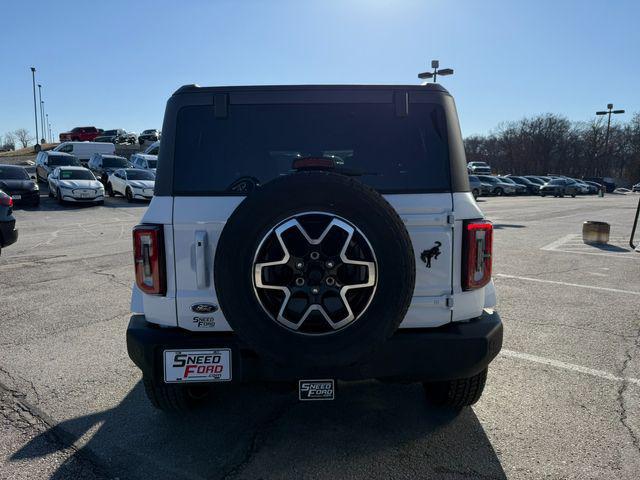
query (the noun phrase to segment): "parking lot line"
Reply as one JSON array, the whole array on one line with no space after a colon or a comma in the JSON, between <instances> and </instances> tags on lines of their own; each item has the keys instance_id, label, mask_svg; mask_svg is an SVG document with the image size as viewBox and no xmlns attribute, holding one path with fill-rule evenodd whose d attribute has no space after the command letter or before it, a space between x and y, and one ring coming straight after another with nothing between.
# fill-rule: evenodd
<instances>
[{"instance_id":1,"label":"parking lot line","mask_svg":"<svg viewBox=\"0 0 640 480\"><path fill-rule=\"evenodd\" d=\"M626 378L617 376L605 371L590 368L574 364L564 362L548 358L510 350L503 348L499 354L507 357L519 359L573 371L589 375L616 382L627 382L635 385L640 386L640 379L634 378Z\"/></svg>"},{"instance_id":2,"label":"parking lot line","mask_svg":"<svg viewBox=\"0 0 640 480\"><path fill-rule=\"evenodd\" d=\"M601 287L589 285L585 285L558 281L527 277L518 276L497 273L499 274L495 274L496 277L515 279L519 280L553 284L598 290L612 292L617 293L621 293L640 296L640 292L619 289L606 287Z\"/></svg>"}]
</instances>

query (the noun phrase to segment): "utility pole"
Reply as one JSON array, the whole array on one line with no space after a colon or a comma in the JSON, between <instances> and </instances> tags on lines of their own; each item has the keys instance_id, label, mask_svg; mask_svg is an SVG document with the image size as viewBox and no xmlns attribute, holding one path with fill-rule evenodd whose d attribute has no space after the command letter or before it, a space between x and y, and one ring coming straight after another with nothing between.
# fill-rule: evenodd
<instances>
[{"instance_id":1,"label":"utility pole","mask_svg":"<svg viewBox=\"0 0 640 480\"><path fill-rule=\"evenodd\" d=\"M611 115L614 114L622 114L626 111L622 109L618 110L613 110L613 103L608 103L606 111L597 111L595 115L608 115L607 126L605 138L605 155L608 159L609 155L609 139L610 135Z\"/></svg>"},{"instance_id":2,"label":"utility pole","mask_svg":"<svg viewBox=\"0 0 640 480\"><path fill-rule=\"evenodd\" d=\"M33 93L34 105L35 126L36 130L36 144L34 147L35 152L40 150L40 146L38 142L38 129L37 106L36 102L35 79L35 71L36 71L35 67L30 67L32 72Z\"/></svg>"},{"instance_id":3,"label":"utility pole","mask_svg":"<svg viewBox=\"0 0 640 480\"><path fill-rule=\"evenodd\" d=\"M38 88L40 105L40 109L41 127L42 137L40 141L41 143L45 143L45 139L46 133L44 121L44 103L42 100L41 90L42 86L41 84L38 84Z\"/></svg>"},{"instance_id":4,"label":"utility pole","mask_svg":"<svg viewBox=\"0 0 640 480\"><path fill-rule=\"evenodd\" d=\"M433 72L424 72L418 74L418 78L427 80L425 79L433 78L433 83L436 83L438 75L446 76L447 75L452 75L454 72L454 70L449 68L445 69L439 69L439 60L431 60L431 67L433 70Z\"/></svg>"}]
</instances>

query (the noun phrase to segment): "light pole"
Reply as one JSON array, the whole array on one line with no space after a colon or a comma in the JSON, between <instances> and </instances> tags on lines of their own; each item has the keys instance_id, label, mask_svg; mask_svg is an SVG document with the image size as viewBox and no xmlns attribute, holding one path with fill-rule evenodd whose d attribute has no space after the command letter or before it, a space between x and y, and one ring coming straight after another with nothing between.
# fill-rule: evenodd
<instances>
[{"instance_id":1,"label":"light pole","mask_svg":"<svg viewBox=\"0 0 640 480\"><path fill-rule=\"evenodd\" d=\"M439 69L439 60L431 60L431 68L433 68L433 72L427 72L419 73L418 76L421 79L425 79L433 78L433 83L436 83L438 75L446 76L447 75L452 75L454 72L454 70L449 68L445 69Z\"/></svg>"},{"instance_id":2,"label":"light pole","mask_svg":"<svg viewBox=\"0 0 640 480\"><path fill-rule=\"evenodd\" d=\"M597 111L595 115L608 115L607 126L605 138L605 155L608 159L609 155L609 142L611 119L611 114L622 114L626 111L622 109L618 110L613 110L613 103L608 103L606 111Z\"/></svg>"},{"instance_id":3,"label":"light pole","mask_svg":"<svg viewBox=\"0 0 640 480\"><path fill-rule=\"evenodd\" d=\"M41 143L45 143L45 139L46 133L44 121L44 103L42 100L41 91L42 85L38 83L38 90L40 105L41 130L42 134Z\"/></svg>"},{"instance_id":4,"label":"light pole","mask_svg":"<svg viewBox=\"0 0 640 480\"><path fill-rule=\"evenodd\" d=\"M35 71L36 71L35 67L30 67L32 72L33 91L34 105L35 129L36 127L36 144L34 147L35 152L40 150L40 146L38 142L38 130L37 107L36 101L35 80Z\"/></svg>"},{"instance_id":5,"label":"light pole","mask_svg":"<svg viewBox=\"0 0 640 480\"><path fill-rule=\"evenodd\" d=\"M48 128L48 134L49 142L52 143L53 141L51 135L51 125L49 121L48 114L47 112L46 117L46 121Z\"/></svg>"}]
</instances>

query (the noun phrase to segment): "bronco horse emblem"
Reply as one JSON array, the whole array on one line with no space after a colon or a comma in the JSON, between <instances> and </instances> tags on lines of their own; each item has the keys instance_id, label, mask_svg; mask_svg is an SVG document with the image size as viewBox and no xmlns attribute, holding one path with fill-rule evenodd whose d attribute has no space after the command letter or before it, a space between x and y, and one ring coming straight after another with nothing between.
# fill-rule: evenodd
<instances>
[{"instance_id":1,"label":"bronco horse emblem","mask_svg":"<svg viewBox=\"0 0 640 480\"><path fill-rule=\"evenodd\" d=\"M442 242L436 241L434 247L428 250L424 250L421 254L420 259L426 264L426 268L431 268L431 261L432 259L436 260L441 253L440 248Z\"/></svg>"}]
</instances>

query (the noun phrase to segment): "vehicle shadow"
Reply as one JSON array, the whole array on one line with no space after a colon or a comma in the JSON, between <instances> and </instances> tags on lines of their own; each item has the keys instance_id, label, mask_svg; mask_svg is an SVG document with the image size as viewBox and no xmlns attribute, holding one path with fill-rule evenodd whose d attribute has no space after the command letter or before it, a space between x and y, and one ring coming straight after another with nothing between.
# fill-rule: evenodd
<instances>
[{"instance_id":1,"label":"vehicle shadow","mask_svg":"<svg viewBox=\"0 0 640 480\"><path fill-rule=\"evenodd\" d=\"M513 228L517 229L526 228L526 226L525 225L515 224L498 224L494 223L493 226L494 229L498 229Z\"/></svg>"},{"instance_id":2,"label":"vehicle shadow","mask_svg":"<svg viewBox=\"0 0 640 480\"><path fill-rule=\"evenodd\" d=\"M49 478L64 479L73 477L74 460L93 463L96 470L110 477L134 479L239 478L432 478L506 478L498 457L473 410L469 408L457 413L429 409L424 402L420 385L393 385L370 381L341 384L334 402L297 402L296 392L278 393L256 385L222 385L212 400L202 408L189 414L166 414L152 409L146 400L140 381L115 408L61 422L32 440L11 457L11 461L39 458L73 444L82 446ZM57 439L46 452L42 450L43 437Z\"/></svg>"},{"instance_id":3,"label":"vehicle shadow","mask_svg":"<svg viewBox=\"0 0 640 480\"><path fill-rule=\"evenodd\" d=\"M596 248L603 251L610 252L630 252L633 250L626 248L624 248L619 246L608 244L602 244L590 243L589 246Z\"/></svg>"}]
</instances>

